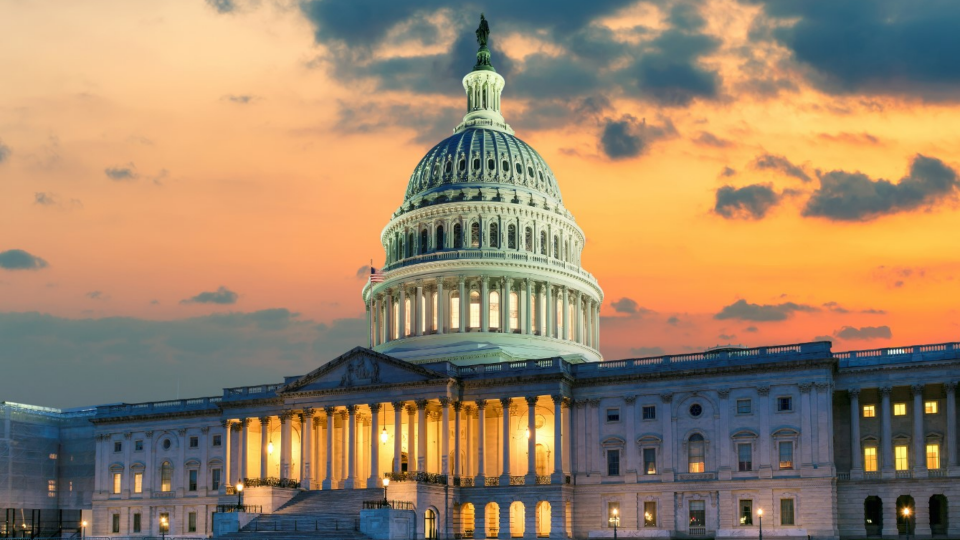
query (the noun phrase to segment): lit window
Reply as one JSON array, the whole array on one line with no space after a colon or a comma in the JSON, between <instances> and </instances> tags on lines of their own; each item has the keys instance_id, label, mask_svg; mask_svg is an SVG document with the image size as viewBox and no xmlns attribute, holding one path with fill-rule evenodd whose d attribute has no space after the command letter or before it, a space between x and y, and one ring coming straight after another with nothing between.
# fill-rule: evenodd
<instances>
[{"instance_id":1,"label":"lit window","mask_svg":"<svg viewBox=\"0 0 960 540\"><path fill-rule=\"evenodd\" d=\"M617 408L611 408L606 410L606 418L607 422L620 422L620 410Z\"/></svg>"},{"instance_id":2,"label":"lit window","mask_svg":"<svg viewBox=\"0 0 960 540\"><path fill-rule=\"evenodd\" d=\"M431 293L432 311L432 324L431 329L435 331L438 329L438 314L437 310L438 306L438 296L436 292Z\"/></svg>"},{"instance_id":3,"label":"lit window","mask_svg":"<svg viewBox=\"0 0 960 540\"><path fill-rule=\"evenodd\" d=\"M169 513L165 512L159 513L159 532L164 533L168 533L171 525L169 518Z\"/></svg>"},{"instance_id":4,"label":"lit window","mask_svg":"<svg viewBox=\"0 0 960 540\"><path fill-rule=\"evenodd\" d=\"M781 470L788 469L793 469L793 442L779 442L779 467Z\"/></svg>"},{"instance_id":5,"label":"lit window","mask_svg":"<svg viewBox=\"0 0 960 540\"><path fill-rule=\"evenodd\" d=\"M875 472L878 470L877 451L876 447L864 447L864 470L867 472Z\"/></svg>"},{"instance_id":6,"label":"lit window","mask_svg":"<svg viewBox=\"0 0 960 540\"><path fill-rule=\"evenodd\" d=\"M655 501L644 501L644 527L657 527L657 507Z\"/></svg>"},{"instance_id":7,"label":"lit window","mask_svg":"<svg viewBox=\"0 0 960 540\"><path fill-rule=\"evenodd\" d=\"M644 474L653 475L657 474L656 459L656 448L643 448Z\"/></svg>"},{"instance_id":8,"label":"lit window","mask_svg":"<svg viewBox=\"0 0 960 540\"><path fill-rule=\"evenodd\" d=\"M873 405L864 405L863 408L863 417L866 418L871 418L875 417L875 406Z\"/></svg>"},{"instance_id":9,"label":"lit window","mask_svg":"<svg viewBox=\"0 0 960 540\"><path fill-rule=\"evenodd\" d=\"M122 473L113 473L113 493L118 495L121 491L122 477Z\"/></svg>"},{"instance_id":10,"label":"lit window","mask_svg":"<svg viewBox=\"0 0 960 540\"><path fill-rule=\"evenodd\" d=\"M778 397L777 402L778 412L792 411L792 397Z\"/></svg>"},{"instance_id":11,"label":"lit window","mask_svg":"<svg viewBox=\"0 0 960 540\"><path fill-rule=\"evenodd\" d=\"M937 444L926 444L927 468L930 469L940 469L940 446Z\"/></svg>"},{"instance_id":12,"label":"lit window","mask_svg":"<svg viewBox=\"0 0 960 540\"><path fill-rule=\"evenodd\" d=\"M782 526L791 526L795 525L794 510L794 499L780 499L780 520Z\"/></svg>"},{"instance_id":13,"label":"lit window","mask_svg":"<svg viewBox=\"0 0 960 540\"><path fill-rule=\"evenodd\" d=\"M752 470L752 446L749 444L737 444L738 462L738 470L743 472Z\"/></svg>"},{"instance_id":14,"label":"lit window","mask_svg":"<svg viewBox=\"0 0 960 540\"><path fill-rule=\"evenodd\" d=\"M56 492L56 480L48 480L48 492Z\"/></svg>"},{"instance_id":15,"label":"lit window","mask_svg":"<svg viewBox=\"0 0 960 540\"><path fill-rule=\"evenodd\" d=\"M137 472L134 476L134 493L142 493L142 485L143 473Z\"/></svg>"},{"instance_id":16,"label":"lit window","mask_svg":"<svg viewBox=\"0 0 960 540\"><path fill-rule=\"evenodd\" d=\"M476 291L472 291L469 296L470 303L469 308L469 323L468 328L475 329L480 328L481 308L481 304L480 293Z\"/></svg>"},{"instance_id":17,"label":"lit window","mask_svg":"<svg viewBox=\"0 0 960 540\"><path fill-rule=\"evenodd\" d=\"M172 467L170 463L165 461L161 466L161 492L171 492L172 471Z\"/></svg>"},{"instance_id":18,"label":"lit window","mask_svg":"<svg viewBox=\"0 0 960 540\"><path fill-rule=\"evenodd\" d=\"M642 406L642 420L656 420L656 407L652 405L648 406Z\"/></svg>"},{"instance_id":19,"label":"lit window","mask_svg":"<svg viewBox=\"0 0 960 540\"><path fill-rule=\"evenodd\" d=\"M705 459L705 442L702 435L694 434L689 438L688 445L688 473L702 473L705 469L704 465Z\"/></svg>"},{"instance_id":20,"label":"lit window","mask_svg":"<svg viewBox=\"0 0 960 540\"><path fill-rule=\"evenodd\" d=\"M619 518L620 515L619 510L619 502L607 502L608 510L608 524L612 523L610 520L614 518Z\"/></svg>"},{"instance_id":21,"label":"lit window","mask_svg":"<svg viewBox=\"0 0 960 540\"><path fill-rule=\"evenodd\" d=\"M906 416L906 403L895 403L893 408L895 416Z\"/></svg>"},{"instance_id":22,"label":"lit window","mask_svg":"<svg viewBox=\"0 0 960 540\"><path fill-rule=\"evenodd\" d=\"M489 292L489 328L492 330L496 330L500 328L500 294L496 291Z\"/></svg>"},{"instance_id":23,"label":"lit window","mask_svg":"<svg viewBox=\"0 0 960 540\"><path fill-rule=\"evenodd\" d=\"M450 326L452 330L459 330L460 324L460 301L458 292L451 295L450 306Z\"/></svg>"},{"instance_id":24,"label":"lit window","mask_svg":"<svg viewBox=\"0 0 960 540\"><path fill-rule=\"evenodd\" d=\"M752 525L752 514L753 516L752 507L752 500L740 500L740 525Z\"/></svg>"},{"instance_id":25,"label":"lit window","mask_svg":"<svg viewBox=\"0 0 960 540\"><path fill-rule=\"evenodd\" d=\"M908 459L908 450L907 446L895 446L895 466L896 470L900 471L904 471L908 470L909 466Z\"/></svg>"},{"instance_id":26,"label":"lit window","mask_svg":"<svg viewBox=\"0 0 960 540\"><path fill-rule=\"evenodd\" d=\"M519 295L515 292L511 292L509 296L510 302L509 325L509 329L514 332L519 331Z\"/></svg>"},{"instance_id":27,"label":"lit window","mask_svg":"<svg viewBox=\"0 0 960 540\"><path fill-rule=\"evenodd\" d=\"M737 399L737 414L750 414L752 411L752 401L749 399Z\"/></svg>"},{"instance_id":28,"label":"lit window","mask_svg":"<svg viewBox=\"0 0 960 540\"><path fill-rule=\"evenodd\" d=\"M938 402L934 400L930 401L925 401L924 406L925 414L938 414Z\"/></svg>"},{"instance_id":29,"label":"lit window","mask_svg":"<svg viewBox=\"0 0 960 540\"><path fill-rule=\"evenodd\" d=\"M411 315L411 299L409 298L405 298L404 311L404 332L403 336L407 336L411 335L411 328L412 324Z\"/></svg>"},{"instance_id":30,"label":"lit window","mask_svg":"<svg viewBox=\"0 0 960 540\"><path fill-rule=\"evenodd\" d=\"M619 450L607 450L607 464L608 470L607 472L608 476L619 476L619 462L620 454Z\"/></svg>"}]
</instances>

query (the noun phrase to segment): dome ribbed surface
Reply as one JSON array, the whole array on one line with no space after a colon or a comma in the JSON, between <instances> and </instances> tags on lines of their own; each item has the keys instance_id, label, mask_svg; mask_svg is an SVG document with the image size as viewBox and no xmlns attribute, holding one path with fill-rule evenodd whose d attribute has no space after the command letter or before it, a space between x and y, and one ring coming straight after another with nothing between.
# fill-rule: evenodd
<instances>
[{"instance_id":1,"label":"dome ribbed surface","mask_svg":"<svg viewBox=\"0 0 960 540\"><path fill-rule=\"evenodd\" d=\"M424 194L468 187L494 187L515 189L534 192L563 203L555 177L543 158L530 146L511 134L491 129L467 129L442 141L425 154L411 176L405 196L405 200Z\"/></svg>"}]
</instances>

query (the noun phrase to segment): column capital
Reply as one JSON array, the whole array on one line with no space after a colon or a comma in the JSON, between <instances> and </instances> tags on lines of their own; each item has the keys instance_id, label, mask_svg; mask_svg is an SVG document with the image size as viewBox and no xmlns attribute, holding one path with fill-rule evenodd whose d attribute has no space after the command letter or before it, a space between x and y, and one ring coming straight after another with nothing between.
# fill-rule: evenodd
<instances>
[{"instance_id":1,"label":"column capital","mask_svg":"<svg viewBox=\"0 0 960 540\"><path fill-rule=\"evenodd\" d=\"M382 403L377 402L379 403L374 403L368 404L368 406L373 414L374 414L378 413L381 409L382 407Z\"/></svg>"},{"instance_id":2,"label":"column capital","mask_svg":"<svg viewBox=\"0 0 960 540\"><path fill-rule=\"evenodd\" d=\"M848 389L848 394L851 399L858 399L861 389L859 388L850 388L852 389Z\"/></svg>"},{"instance_id":3,"label":"column capital","mask_svg":"<svg viewBox=\"0 0 960 540\"><path fill-rule=\"evenodd\" d=\"M507 409L511 406L512 402L512 398L500 398L499 400L502 406Z\"/></svg>"},{"instance_id":4,"label":"column capital","mask_svg":"<svg viewBox=\"0 0 960 540\"><path fill-rule=\"evenodd\" d=\"M230 428L231 430L236 432L240 432L241 430L241 424L238 422L230 424ZM184 429L180 429L182 430L178 430L178 434L182 437L186 435L186 430Z\"/></svg>"},{"instance_id":5,"label":"column capital","mask_svg":"<svg viewBox=\"0 0 960 540\"><path fill-rule=\"evenodd\" d=\"M291 418L292 414L290 411L283 411L279 416L280 423L283 424L285 423Z\"/></svg>"},{"instance_id":6,"label":"column capital","mask_svg":"<svg viewBox=\"0 0 960 540\"><path fill-rule=\"evenodd\" d=\"M731 392L731 388L721 388L717 390L717 392L718 396L722 399L727 399L729 396ZM635 400L635 395L634 398Z\"/></svg>"},{"instance_id":7,"label":"column capital","mask_svg":"<svg viewBox=\"0 0 960 540\"><path fill-rule=\"evenodd\" d=\"M221 419L220 422L222 427L224 428L228 428L232 422L231 420L227 419Z\"/></svg>"},{"instance_id":8,"label":"column capital","mask_svg":"<svg viewBox=\"0 0 960 540\"><path fill-rule=\"evenodd\" d=\"M808 393L812 390L813 383L807 382L801 382L803 383L799 383L798 387L799 387L801 393Z\"/></svg>"},{"instance_id":9,"label":"column capital","mask_svg":"<svg viewBox=\"0 0 960 540\"><path fill-rule=\"evenodd\" d=\"M633 395L627 395L623 397L624 400L626 404L632 404L636 402L637 397L634 393ZM726 390L726 393L729 394L729 390ZM717 392L719 393L724 391L722 390L721 390ZM722 394L721 397L725 397Z\"/></svg>"},{"instance_id":10,"label":"column capital","mask_svg":"<svg viewBox=\"0 0 960 540\"><path fill-rule=\"evenodd\" d=\"M461 286L465 285L466 277L463 275L459 275L458 278L458 284Z\"/></svg>"},{"instance_id":11,"label":"column capital","mask_svg":"<svg viewBox=\"0 0 960 540\"><path fill-rule=\"evenodd\" d=\"M419 410L425 410L427 406L428 402L429 401L425 399L415 400L415 405L418 411Z\"/></svg>"},{"instance_id":12,"label":"column capital","mask_svg":"<svg viewBox=\"0 0 960 540\"><path fill-rule=\"evenodd\" d=\"M439 401L442 408L447 408L450 404L451 401L449 397L443 396L438 398Z\"/></svg>"},{"instance_id":13,"label":"column capital","mask_svg":"<svg viewBox=\"0 0 960 540\"><path fill-rule=\"evenodd\" d=\"M921 396L922 398L923 393L924 385L922 384L915 384L910 386L911 395L914 396Z\"/></svg>"},{"instance_id":14,"label":"column capital","mask_svg":"<svg viewBox=\"0 0 960 540\"><path fill-rule=\"evenodd\" d=\"M341 410L340 412L339 410L339 415L341 419L341 420L345 420L348 418L349 414L347 410Z\"/></svg>"},{"instance_id":15,"label":"column capital","mask_svg":"<svg viewBox=\"0 0 960 540\"><path fill-rule=\"evenodd\" d=\"M435 282L438 287L443 285L443 283L444 279L441 277L437 277L436 279L435 277Z\"/></svg>"},{"instance_id":16,"label":"column capital","mask_svg":"<svg viewBox=\"0 0 960 540\"><path fill-rule=\"evenodd\" d=\"M891 393L892 389L890 386L884 386L879 388L879 392L882 398L883 397L889 397Z\"/></svg>"},{"instance_id":17,"label":"column capital","mask_svg":"<svg viewBox=\"0 0 960 540\"><path fill-rule=\"evenodd\" d=\"M356 415L357 411L357 406L352 404L346 406L346 410L349 415L354 416Z\"/></svg>"},{"instance_id":18,"label":"column capital","mask_svg":"<svg viewBox=\"0 0 960 540\"><path fill-rule=\"evenodd\" d=\"M537 403L538 399L538 396L527 396L524 398L528 405L528 406L535 407Z\"/></svg>"},{"instance_id":19,"label":"column capital","mask_svg":"<svg viewBox=\"0 0 960 540\"><path fill-rule=\"evenodd\" d=\"M239 420L239 424L244 428L246 428L249 424L251 420L250 418L242 418Z\"/></svg>"},{"instance_id":20,"label":"column capital","mask_svg":"<svg viewBox=\"0 0 960 540\"><path fill-rule=\"evenodd\" d=\"M318 415L313 418L313 423L314 427L319 427L322 425L323 421L319 415Z\"/></svg>"},{"instance_id":21,"label":"column capital","mask_svg":"<svg viewBox=\"0 0 960 540\"><path fill-rule=\"evenodd\" d=\"M459 401L453 401L452 404L454 411L458 412L458 413L462 410L464 406L463 402Z\"/></svg>"},{"instance_id":22,"label":"column capital","mask_svg":"<svg viewBox=\"0 0 960 540\"><path fill-rule=\"evenodd\" d=\"M944 383L944 391L948 393L953 392L955 392L958 385L957 381L948 381Z\"/></svg>"},{"instance_id":23,"label":"column capital","mask_svg":"<svg viewBox=\"0 0 960 540\"><path fill-rule=\"evenodd\" d=\"M551 399L554 403L555 404L560 404L564 401L565 397L563 395L559 394L553 394L552 396L551 394Z\"/></svg>"},{"instance_id":24,"label":"column capital","mask_svg":"<svg viewBox=\"0 0 960 540\"><path fill-rule=\"evenodd\" d=\"M264 426L268 426L270 422L270 418L269 416L265 416L263 417L259 417L259 421L262 427Z\"/></svg>"},{"instance_id":25,"label":"column capital","mask_svg":"<svg viewBox=\"0 0 960 540\"><path fill-rule=\"evenodd\" d=\"M674 394L671 392L660 393L662 394L660 396L663 403L668 403L672 402L673 396Z\"/></svg>"},{"instance_id":26,"label":"column capital","mask_svg":"<svg viewBox=\"0 0 960 540\"><path fill-rule=\"evenodd\" d=\"M302 414L304 418L308 420L313 418L315 414L315 409L311 408L307 407L309 408L304 408Z\"/></svg>"},{"instance_id":27,"label":"column capital","mask_svg":"<svg viewBox=\"0 0 960 540\"><path fill-rule=\"evenodd\" d=\"M391 405L395 410L402 409L405 407L405 402L401 401L396 401L391 403Z\"/></svg>"},{"instance_id":28,"label":"column capital","mask_svg":"<svg viewBox=\"0 0 960 540\"><path fill-rule=\"evenodd\" d=\"M489 276L485 275L481 275L480 278L480 280L483 285L487 285L488 284L490 279Z\"/></svg>"},{"instance_id":29,"label":"column capital","mask_svg":"<svg viewBox=\"0 0 960 540\"><path fill-rule=\"evenodd\" d=\"M765 396L769 395L770 390L770 386L764 385L765 386L761 386L757 387L757 391L760 396Z\"/></svg>"},{"instance_id":30,"label":"column capital","mask_svg":"<svg viewBox=\"0 0 960 540\"><path fill-rule=\"evenodd\" d=\"M478 399L474 401L479 411L480 410L484 410L485 409L487 404L487 400L485 399Z\"/></svg>"},{"instance_id":31,"label":"column capital","mask_svg":"<svg viewBox=\"0 0 960 540\"><path fill-rule=\"evenodd\" d=\"M423 279L416 279L414 283L417 288L422 288L423 286Z\"/></svg>"},{"instance_id":32,"label":"column capital","mask_svg":"<svg viewBox=\"0 0 960 540\"><path fill-rule=\"evenodd\" d=\"M416 415L417 409L418 408L414 405L410 405L406 406L406 408L408 415L412 416Z\"/></svg>"},{"instance_id":33,"label":"column capital","mask_svg":"<svg viewBox=\"0 0 960 540\"><path fill-rule=\"evenodd\" d=\"M153 431L146 431L145 434L148 439L152 438L152 437L154 433Z\"/></svg>"},{"instance_id":34,"label":"column capital","mask_svg":"<svg viewBox=\"0 0 960 540\"><path fill-rule=\"evenodd\" d=\"M128 440L131 438L132 434L133 433L127 432L123 433L124 440Z\"/></svg>"},{"instance_id":35,"label":"column capital","mask_svg":"<svg viewBox=\"0 0 960 540\"><path fill-rule=\"evenodd\" d=\"M328 406L324 407L324 409L325 413L329 416L330 416L334 415L336 411L336 407L332 406Z\"/></svg>"}]
</instances>

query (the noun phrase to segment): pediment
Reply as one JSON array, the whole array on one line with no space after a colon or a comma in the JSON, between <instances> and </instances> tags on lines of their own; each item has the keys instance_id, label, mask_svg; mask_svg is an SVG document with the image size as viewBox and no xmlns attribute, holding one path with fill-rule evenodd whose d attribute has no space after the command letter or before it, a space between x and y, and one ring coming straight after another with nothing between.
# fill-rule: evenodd
<instances>
[{"instance_id":1,"label":"pediment","mask_svg":"<svg viewBox=\"0 0 960 540\"><path fill-rule=\"evenodd\" d=\"M376 386L385 384L398 385L430 381L437 381L449 379L446 374L432 370L362 347L355 348L323 365L311 372L287 384L278 390L278 394L287 393L297 393Z\"/></svg>"}]
</instances>

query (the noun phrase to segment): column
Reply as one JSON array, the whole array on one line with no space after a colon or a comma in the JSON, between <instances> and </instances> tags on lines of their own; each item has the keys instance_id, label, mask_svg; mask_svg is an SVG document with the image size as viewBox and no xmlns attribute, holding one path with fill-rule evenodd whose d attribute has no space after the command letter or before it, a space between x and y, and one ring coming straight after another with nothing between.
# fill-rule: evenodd
<instances>
[{"instance_id":1,"label":"column","mask_svg":"<svg viewBox=\"0 0 960 540\"><path fill-rule=\"evenodd\" d=\"M202 426L201 431L202 435L200 440L201 452L201 458L198 482L198 489L201 494L206 494L210 484L210 475L208 467L209 458L210 440L209 433L210 429L209 426ZM144 471L145 475L149 472Z\"/></svg>"},{"instance_id":2,"label":"column","mask_svg":"<svg viewBox=\"0 0 960 540\"><path fill-rule=\"evenodd\" d=\"M416 335L419 336L423 335L425 322L424 311L425 304L424 306L423 284L422 280L416 280L416 305L415 322L414 326L416 330Z\"/></svg>"},{"instance_id":3,"label":"column","mask_svg":"<svg viewBox=\"0 0 960 540\"><path fill-rule=\"evenodd\" d=\"M599 350L600 341L599 332L600 307L598 302L594 301L592 304L593 319L594 333L594 340L593 349Z\"/></svg>"},{"instance_id":4,"label":"column","mask_svg":"<svg viewBox=\"0 0 960 540\"><path fill-rule=\"evenodd\" d=\"M813 461L812 458L813 442L811 420L814 413L812 412L810 395L813 383L805 382L798 385L801 393L800 415L801 419L800 456L800 468L805 469L812 468Z\"/></svg>"},{"instance_id":5,"label":"column","mask_svg":"<svg viewBox=\"0 0 960 540\"><path fill-rule=\"evenodd\" d=\"M563 484L563 450L567 433L563 433L563 423L562 406L564 398L561 394L551 395L554 405L554 469L551 484ZM628 440L628 452L630 442Z\"/></svg>"},{"instance_id":6,"label":"column","mask_svg":"<svg viewBox=\"0 0 960 540\"><path fill-rule=\"evenodd\" d=\"M944 389L946 393L946 408L947 428L946 435L948 467L953 468L958 466L957 436L956 401L956 393L957 383L954 381L950 381L944 384Z\"/></svg>"},{"instance_id":7,"label":"column","mask_svg":"<svg viewBox=\"0 0 960 540\"><path fill-rule=\"evenodd\" d=\"M406 313L406 284L400 284L399 293L399 306L398 310L399 316L398 315L399 325L397 339L400 339L406 337L407 314Z\"/></svg>"},{"instance_id":8,"label":"column","mask_svg":"<svg viewBox=\"0 0 960 540\"><path fill-rule=\"evenodd\" d=\"M442 413L440 435L440 443L441 457L440 461L441 469L441 474L445 475L449 475L449 444L450 440L449 419L449 411L450 399L445 396L439 399L441 406Z\"/></svg>"},{"instance_id":9,"label":"column","mask_svg":"<svg viewBox=\"0 0 960 540\"><path fill-rule=\"evenodd\" d=\"M371 313L371 302L365 302L366 325L368 332L368 348L372 348L375 344L374 340L374 336L373 319Z\"/></svg>"},{"instance_id":10,"label":"column","mask_svg":"<svg viewBox=\"0 0 960 540\"><path fill-rule=\"evenodd\" d=\"M346 458L347 464L347 473L344 485L344 489L354 489L357 475L356 468L356 451L355 447L356 435L356 417L357 405L349 405L346 407L348 416L347 419L348 424L347 428L344 432L345 438L344 447L347 454Z\"/></svg>"},{"instance_id":11,"label":"column","mask_svg":"<svg viewBox=\"0 0 960 540\"><path fill-rule=\"evenodd\" d=\"M322 489L327 490L333 489L333 465L332 460L334 453L334 438L333 440L334 431L335 407L327 406L324 410L326 414L327 420L326 438L325 475L322 485Z\"/></svg>"},{"instance_id":12,"label":"column","mask_svg":"<svg viewBox=\"0 0 960 540\"><path fill-rule=\"evenodd\" d=\"M268 469L269 457L269 445L270 423L270 417L260 417L259 419L261 426L260 478L267 478L269 475Z\"/></svg>"},{"instance_id":13,"label":"column","mask_svg":"<svg viewBox=\"0 0 960 540\"><path fill-rule=\"evenodd\" d=\"M377 294L375 298L373 310L373 333L372 337L374 346L381 344L381 327L383 319L382 312L382 295Z\"/></svg>"},{"instance_id":14,"label":"column","mask_svg":"<svg viewBox=\"0 0 960 540\"><path fill-rule=\"evenodd\" d=\"M436 332L439 334L443 334L446 326L445 311L446 302L445 301L443 287L443 278L436 278L437 300L436 314L437 324Z\"/></svg>"},{"instance_id":15,"label":"column","mask_svg":"<svg viewBox=\"0 0 960 540\"><path fill-rule=\"evenodd\" d=\"M153 489L153 479L156 472L154 468L154 463L153 459L156 449L153 438L154 431L145 431L145 466L142 489L145 497L151 495L145 495L151 493ZM99 478L98 474L95 478L95 483ZM224 485L221 480L221 487Z\"/></svg>"},{"instance_id":16,"label":"column","mask_svg":"<svg viewBox=\"0 0 960 540\"><path fill-rule=\"evenodd\" d=\"M378 414L382 407L382 403L374 403L369 405L371 412L371 426L370 449L370 473L367 485L368 488L380 487L379 459L380 436L379 418Z\"/></svg>"},{"instance_id":17,"label":"column","mask_svg":"<svg viewBox=\"0 0 960 540\"><path fill-rule=\"evenodd\" d=\"M815 449L816 464L834 467L830 450L832 445L833 435L830 425L832 414L831 400L832 394L832 387L829 382L823 381L814 384L816 391L816 405L815 428L813 434Z\"/></svg>"},{"instance_id":18,"label":"column","mask_svg":"<svg viewBox=\"0 0 960 540\"><path fill-rule=\"evenodd\" d=\"M303 452L302 450L301 458L303 473L301 477L301 487L306 490L313 489L312 477L313 477L312 467L313 445L313 421L315 411L311 408L305 408L303 411L302 430Z\"/></svg>"},{"instance_id":19,"label":"column","mask_svg":"<svg viewBox=\"0 0 960 540\"><path fill-rule=\"evenodd\" d=\"M393 333L394 317L393 307L395 303L392 291L388 291L385 304L385 315L384 322L385 320L384 342L388 342L396 338Z\"/></svg>"},{"instance_id":20,"label":"column","mask_svg":"<svg viewBox=\"0 0 960 540\"><path fill-rule=\"evenodd\" d=\"M910 387L913 398L913 470L915 475L919 474L925 477L927 470L925 456L925 439L923 427L924 422L923 413L924 415L923 393L924 385L917 384Z\"/></svg>"},{"instance_id":21,"label":"column","mask_svg":"<svg viewBox=\"0 0 960 540\"><path fill-rule=\"evenodd\" d=\"M239 420L240 431L240 441L239 448L237 453L239 462L238 469L238 481L242 481L249 477L248 464L249 458L248 453L249 427L250 419L243 418Z\"/></svg>"},{"instance_id":22,"label":"column","mask_svg":"<svg viewBox=\"0 0 960 540\"><path fill-rule=\"evenodd\" d=\"M461 418L462 402L458 401L453 402L454 416L454 459L453 476L458 477L466 476L463 473L460 452L461 454ZM469 432L469 418L467 431Z\"/></svg>"},{"instance_id":23,"label":"column","mask_svg":"<svg viewBox=\"0 0 960 540\"><path fill-rule=\"evenodd\" d=\"M485 480L485 414L486 400L481 399L476 401L478 417L477 437L477 475L475 481L475 486L485 486Z\"/></svg>"},{"instance_id":24,"label":"column","mask_svg":"<svg viewBox=\"0 0 960 540\"><path fill-rule=\"evenodd\" d=\"M859 395L860 391L859 387L848 390L850 402L851 443L851 451L852 461L851 478L856 479L862 478L863 472L863 455L861 447Z\"/></svg>"},{"instance_id":25,"label":"column","mask_svg":"<svg viewBox=\"0 0 960 540\"><path fill-rule=\"evenodd\" d=\"M489 278L486 276L481 276L481 285L480 320L481 332L489 332Z\"/></svg>"},{"instance_id":26,"label":"column","mask_svg":"<svg viewBox=\"0 0 960 540\"><path fill-rule=\"evenodd\" d=\"M403 402L392 402L392 406L394 410L394 443L393 466L393 472L399 474L402 469L402 420Z\"/></svg>"},{"instance_id":27,"label":"column","mask_svg":"<svg viewBox=\"0 0 960 540\"><path fill-rule=\"evenodd\" d=\"M416 425L416 418L417 410L415 405L407 406L408 418L408 436L407 440L408 466L408 472L414 472L419 471L417 455L418 451Z\"/></svg>"},{"instance_id":28,"label":"column","mask_svg":"<svg viewBox=\"0 0 960 540\"><path fill-rule=\"evenodd\" d=\"M532 332L532 315L535 308L532 302L532 280L528 279L524 279L525 293L525 300L522 323L522 332L529 336Z\"/></svg>"},{"instance_id":29,"label":"column","mask_svg":"<svg viewBox=\"0 0 960 540\"><path fill-rule=\"evenodd\" d=\"M131 463L130 457L131 445L131 440L132 434L128 432L123 434L124 440L122 447L124 456L124 469L122 473L121 492L123 498L128 498L133 491L133 475L130 469Z\"/></svg>"},{"instance_id":30,"label":"column","mask_svg":"<svg viewBox=\"0 0 960 540\"><path fill-rule=\"evenodd\" d=\"M502 438L503 444L503 462L503 468L500 480L500 486L509 486L511 473L510 464L510 409L512 402L512 398L500 398L502 408L503 422ZM509 507L507 509L509 514Z\"/></svg>"},{"instance_id":31,"label":"column","mask_svg":"<svg viewBox=\"0 0 960 540\"><path fill-rule=\"evenodd\" d=\"M228 486L232 485L232 472L231 468L232 452L232 422L229 420L221 420L221 424L224 429L224 433L223 437L225 446L224 451L224 484Z\"/></svg>"},{"instance_id":32,"label":"column","mask_svg":"<svg viewBox=\"0 0 960 540\"><path fill-rule=\"evenodd\" d=\"M291 414L288 410L280 414L281 430L281 459L280 472L281 478L290 479L290 469L292 453L291 426Z\"/></svg>"},{"instance_id":33,"label":"column","mask_svg":"<svg viewBox=\"0 0 960 540\"><path fill-rule=\"evenodd\" d=\"M325 460L323 453L325 446L321 419L319 414L315 414L313 422L313 437L311 443L313 447L313 451L311 459L313 473L311 482L314 489L320 489L322 477L322 471Z\"/></svg>"},{"instance_id":34,"label":"column","mask_svg":"<svg viewBox=\"0 0 960 540\"><path fill-rule=\"evenodd\" d=\"M526 396L525 400L528 406L528 424L527 428L529 435L527 442L527 472L525 482L528 485L535 485L537 473L536 468L536 407L538 396Z\"/></svg>"},{"instance_id":35,"label":"column","mask_svg":"<svg viewBox=\"0 0 960 540\"><path fill-rule=\"evenodd\" d=\"M475 408L471 406L462 406L465 425L464 433L464 439L461 446L466 449L464 461L461 464L460 477L468 476L475 477L474 458L472 449L475 447L474 442L475 434L473 426L473 420L475 417Z\"/></svg>"},{"instance_id":36,"label":"column","mask_svg":"<svg viewBox=\"0 0 960 540\"><path fill-rule=\"evenodd\" d=\"M468 322L469 322L467 318L469 305L469 298L466 297L465 277L461 275L458 279L459 295L459 326L458 331L461 333L465 332Z\"/></svg>"},{"instance_id":37,"label":"column","mask_svg":"<svg viewBox=\"0 0 960 540\"><path fill-rule=\"evenodd\" d=\"M660 422L662 427L663 441L662 453L663 473L662 478L666 481L672 481L674 472L674 467L673 463L675 455L672 424L671 422L672 410L671 412L673 392L666 392L661 394L662 411L660 411Z\"/></svg>"},{"instance_id":38,"label":"column","mask_svg":"<svg viewBox=\"0 0 960 540\"><path fill-rule=\"evenodd\" d=\"M880 443L881 447L882 475L883 478L892 478L895 476L894 469L895 464L893 450L890 397L891 387L887 386L879 388L881 396L881 439ZM887 522L886 516L883 523Z\"/></svg>"},{"instance_id":39,"label":"column","mask_svg":"<svg viewBox=\"0 0 960 540\"><path fill-rule=\"evenodd\" d=\"M570 337L570 326L571 322L569 319L569 291L567 287L563 285L562 290L562 335L561 339L568 340Z\"/></svg>"},{"instance_id":40,"label":"column","mask_svg":"<svg viewBox=\"0 0 960 540\"><path fill-rule=\"evenodd\" d=\"M503 283L503 290L501 302L502 313L501 320L501 327L500 331L503 333L512 333L511 324L511 306L512 278L504 278ZM519 329L521 323L518 319L518 329ZM519 319L519 305L518 307L518 317Z\"/></svg>"},{"instance_id":41,"label":"column","mask_svg":"<svg viewBox=\"0 0 960 540\"><path fill-rule=\"evenodd\" d=\"M555 337L556 331L556 315L555 300L552 289L552 285L549 283L544 284L544 291L546 298L545 306L546 314L546 319L541 319L546 322L544 335L550 337Z\"/></svg>"},{"instance_id":42,"label":"column","mask_svg":"<svg viewBox=\"0 0 960 540\"><path fill-rule=\"evenodd\" d=\"M583 343L583 334L582 330L583 326L583 310L584 308L582 298L582 294L578 290L575 294L575 320L574 324L575 330L573 336L573 340L579 343Z\"/></svg>"},{"instance_id":43,"label":"column","mask_svg":"<svg viewBox=\"0 0 960 540\"><path fill-rule=\"evenodd\" d=\"M428 439L426 427L426 409L428 401L424 399L415 401L417 409L417 466L417 471L427 471L427 441Z\"/></svg>"}]
</instances>

